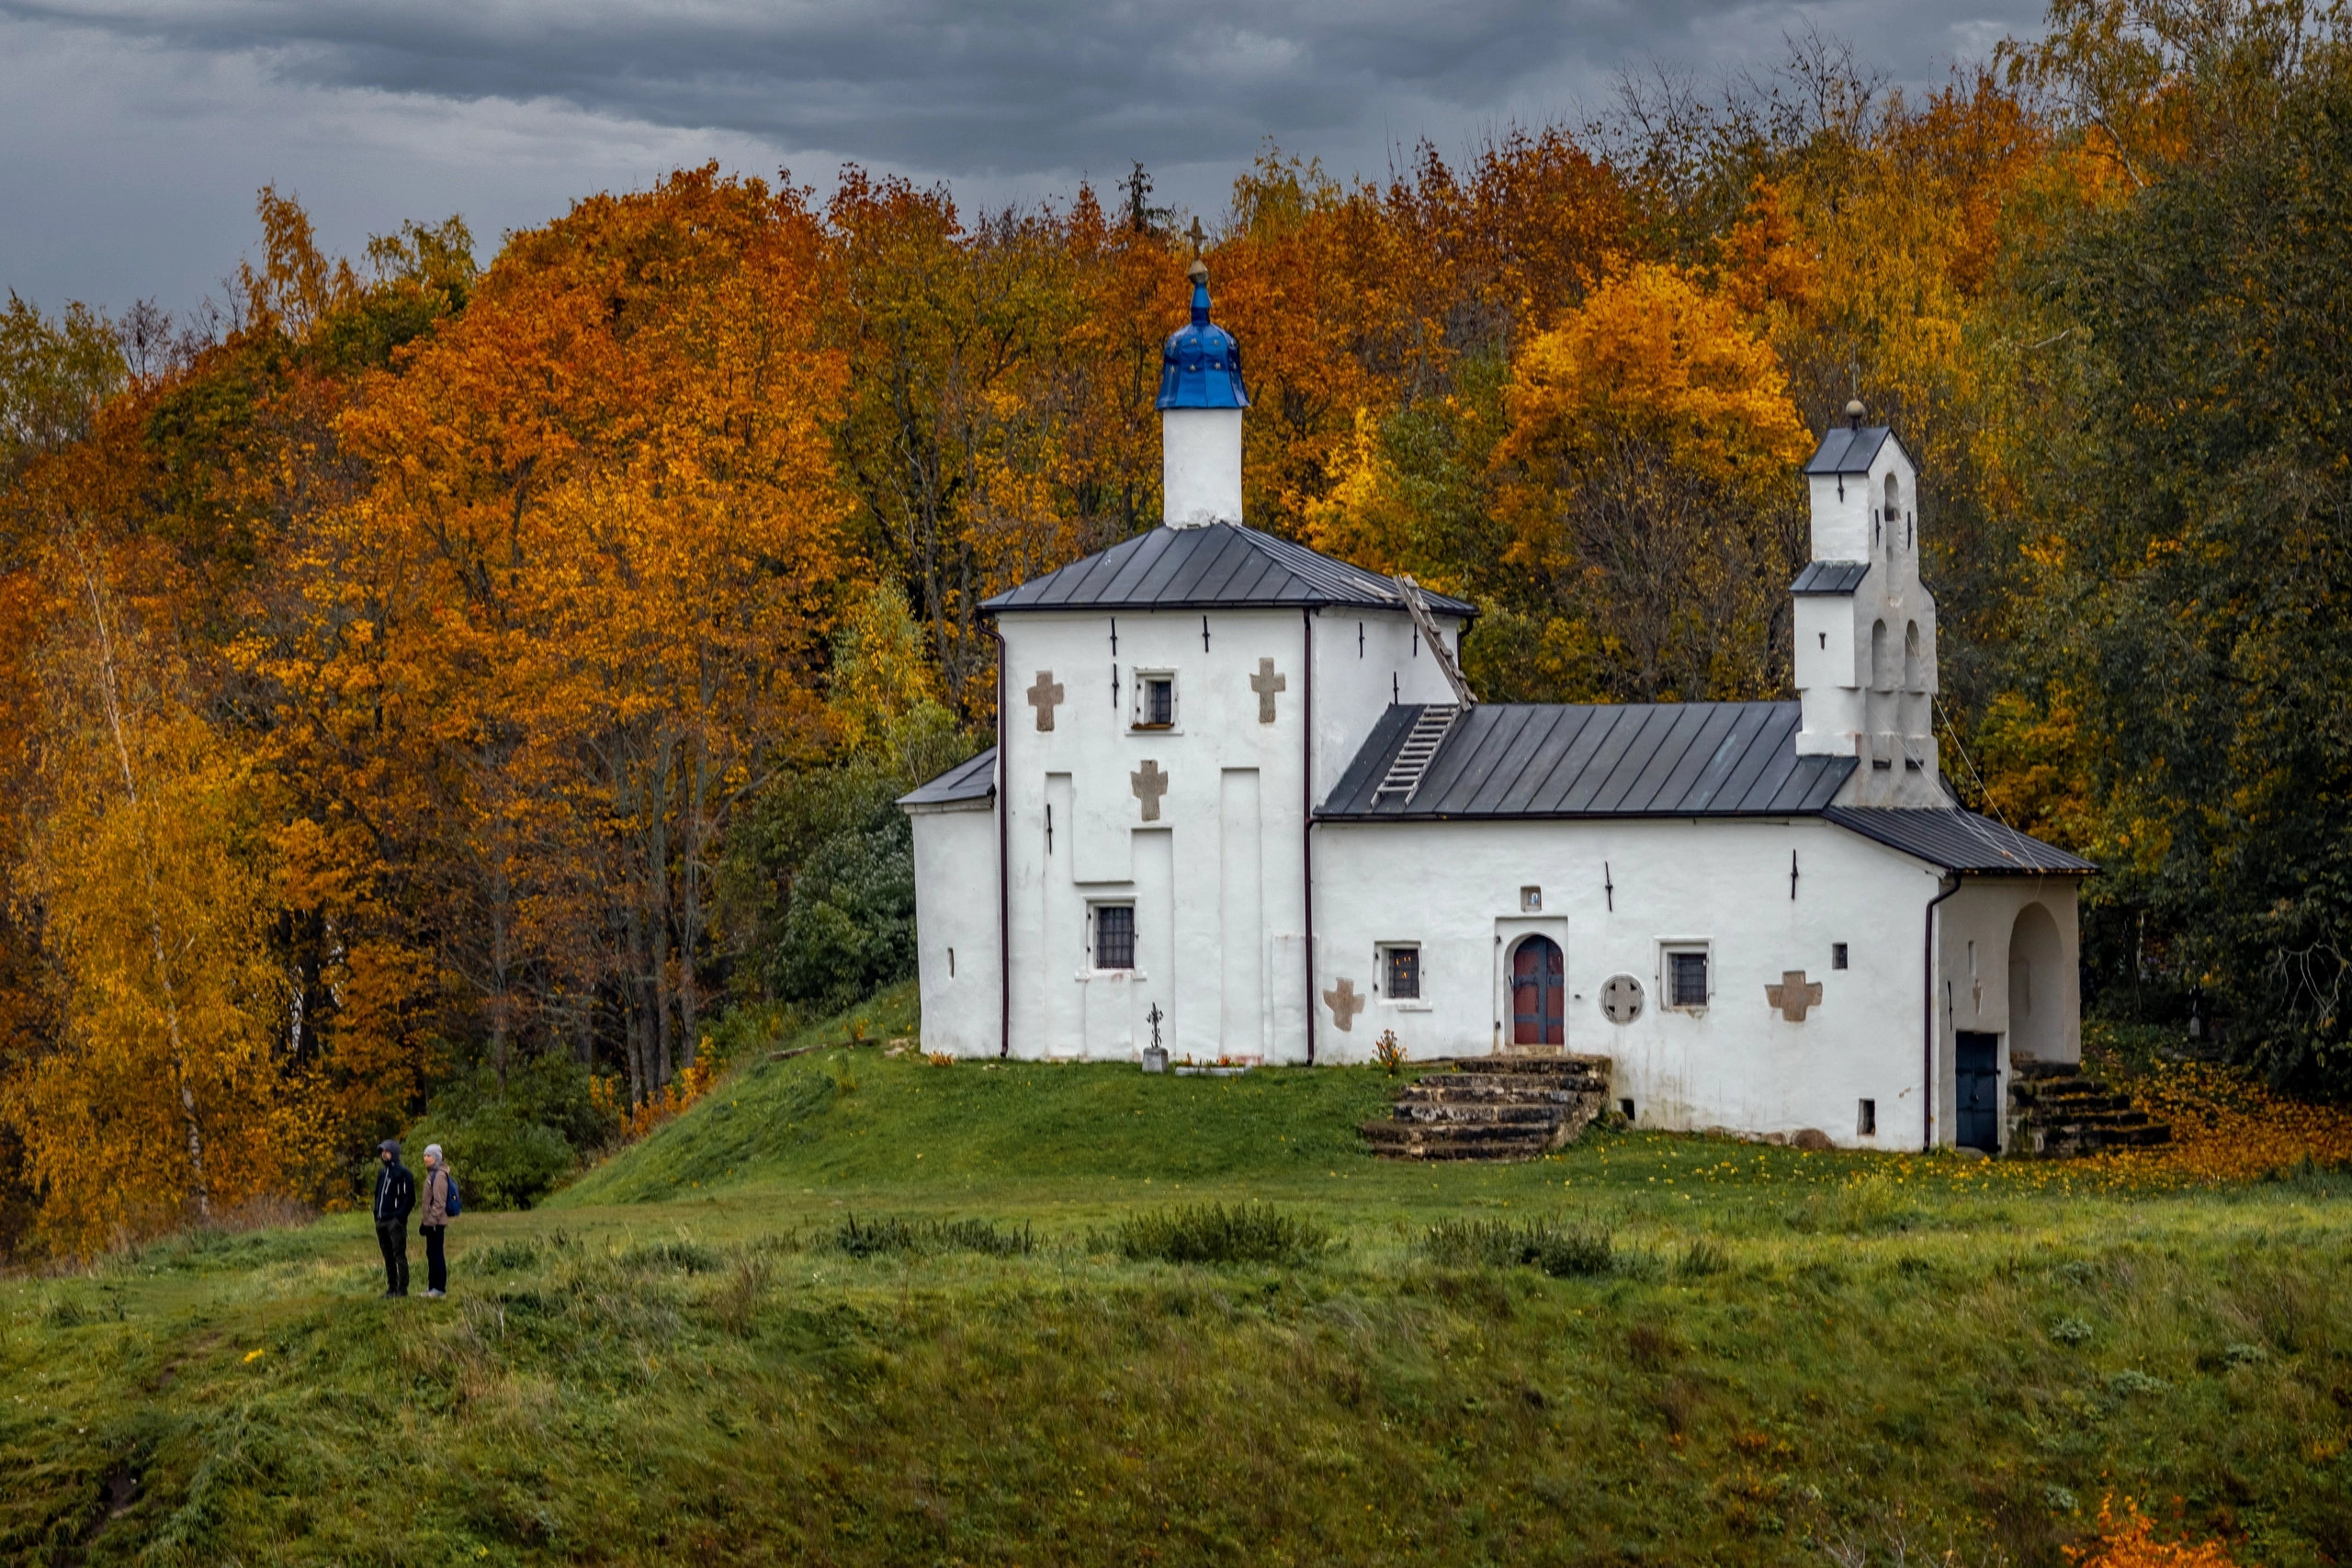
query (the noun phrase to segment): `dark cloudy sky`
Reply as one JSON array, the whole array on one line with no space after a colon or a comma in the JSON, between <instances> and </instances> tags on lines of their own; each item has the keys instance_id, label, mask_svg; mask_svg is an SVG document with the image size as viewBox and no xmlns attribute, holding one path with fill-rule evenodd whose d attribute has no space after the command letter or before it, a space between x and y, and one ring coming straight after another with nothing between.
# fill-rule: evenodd
<instances>
[{"instance_id":1,"label":"dark cloudy sky","mask_svg":"<svg viewBox=\"0 0 2352 1568\"><path fill-rule=\"evenodd\" d=\"M843 160L950 183L969 201L1043 200L1066 196L1085 175L1107 186L1138 157L1153 170L1162 197L1213 215L1222 209L1232 174L1268 137L1342 175L1385 172L1393 148L1426 137L1453 153L1488 129L1586 116L1607 106L1618 72L1669 66L1707 80L1781 56L1784 37L1809 29L1840 39L1893 82L1921 85L2039 23L2039 0L0 0L0 281L51 309L76 297L115 310L143 296L181 310L210 290L253 245L252 195L266 181L300 194L331 250L352 251L404 219L465 215L489 259L501 231L556 216L580 193L645 186L669 168L707 159L771 176L780 164L822 190Z\"/></svg>"}]
</instances>

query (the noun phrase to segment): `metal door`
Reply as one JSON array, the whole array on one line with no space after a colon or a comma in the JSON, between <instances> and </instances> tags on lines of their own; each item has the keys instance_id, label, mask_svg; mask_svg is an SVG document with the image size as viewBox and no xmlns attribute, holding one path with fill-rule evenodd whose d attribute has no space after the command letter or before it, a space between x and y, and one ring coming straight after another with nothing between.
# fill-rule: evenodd
<instances>
[{"instance_id":1,"label":"metal door","mask_svg":"<svg viewBox=\"0 0 2352 1568\"><path fill-rule=\"evenodd\" d=\"M1956 1122L1954 1142L1959 1145L1997 1154L1999 1146L2000 1102L1997 1061L1998 1036L1990 1032L1959 1032L1955 1037Z\"/></svg>"},{"instance_id":2,"label":"metal door","mask_svg":"<svg viewBox=\"0 0 2352 1568\"><path fill-rule=\"evenodd\" d=\"M1512 954L1513 1043L1520 1045L1565 1045L1565 979L1562 949L1546 936L1532 935L1521 942Z\"/></svg>"}]
</instances>

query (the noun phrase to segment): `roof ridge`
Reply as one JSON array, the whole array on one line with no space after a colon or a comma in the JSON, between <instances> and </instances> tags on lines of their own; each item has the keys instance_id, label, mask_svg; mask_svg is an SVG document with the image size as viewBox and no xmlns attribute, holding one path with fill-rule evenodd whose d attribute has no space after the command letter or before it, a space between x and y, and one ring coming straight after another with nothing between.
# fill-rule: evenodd
<instances>
[{"instance_id":1,"label":"roof ridge","mask_svg":"<svg viewBox=\"0 0 2352 1568\"><path fill-rule=\"evenodd\" d=\"M982 601L981 612L1099 608L1333 607L1404 610L1404 593L1396 580L1299 542L1241 523L1221 522L1181 528L1161 525L1063 565ZM1238 544L1279 579L1210 569L1227 555L1227 543ZM1431 595L1438 612L1467 620L1478 614L1475 604L1450 595Z\"/></svg>"}]
</instances>

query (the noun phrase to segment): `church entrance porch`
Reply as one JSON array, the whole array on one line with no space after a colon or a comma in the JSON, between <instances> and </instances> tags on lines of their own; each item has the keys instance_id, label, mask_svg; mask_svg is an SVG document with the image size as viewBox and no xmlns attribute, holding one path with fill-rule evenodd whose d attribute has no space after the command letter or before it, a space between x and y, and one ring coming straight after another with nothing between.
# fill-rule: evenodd
<instances>
[{"instance_id":1,"label":"church entrance porch","mask_svg":"<svg viewBox=\"0 0 2352 1568\"><path fill-rule=\"evenodd\" d=\"M1510 977L1514 1047L1559 1047L1565 1045L1565 964L1560 945L1539 933L1523 939L1512 952Z\"/></svg>"},{"instance_id":2,"label":"church entrance porch","mask_svg":"<svg viewBox=\"0 0 2352 1568\"><path fill-rule=\"evenodd\" d=\"M1992 1154L1998 1154L2001 1113L1998 1086L1998 1036L1995 1033L1962 1031L1955 1034L1955 1145Z\"/></svg>"}]
</instances>

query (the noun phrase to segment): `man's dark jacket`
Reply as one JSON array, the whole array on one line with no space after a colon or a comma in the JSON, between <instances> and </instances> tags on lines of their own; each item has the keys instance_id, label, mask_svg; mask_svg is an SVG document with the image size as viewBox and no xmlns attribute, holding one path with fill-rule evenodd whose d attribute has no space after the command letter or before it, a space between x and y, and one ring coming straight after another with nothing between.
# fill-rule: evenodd
<instances>
[{"instance_id":1,"label":"man's dark jacket","mask_svg":"<svg viewBox=\"0 0 2352 1568\"><path fill-rule=\"evenodd\" d=\"M413 1175L396 1157L380 1169L374 1200L375 1221L379 1226L404 1225L415 1204L416 1190Z\"/></svg>"}]
</instances>

